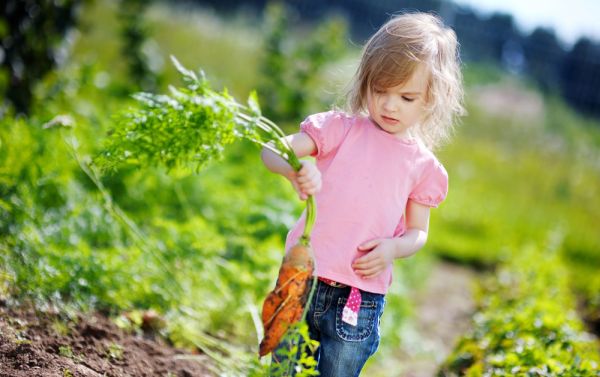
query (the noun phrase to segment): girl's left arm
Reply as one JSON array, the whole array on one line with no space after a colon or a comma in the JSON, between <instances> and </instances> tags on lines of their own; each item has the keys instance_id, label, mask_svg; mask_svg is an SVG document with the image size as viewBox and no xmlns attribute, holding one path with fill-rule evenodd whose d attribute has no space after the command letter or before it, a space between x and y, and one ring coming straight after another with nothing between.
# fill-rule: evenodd
<instances>
[{"instance_id":1,"label":"girl's left arm","mask_svg":"<svg viewBox=\"0 0 600 377\"><path fill-rule=\"evenodd\" d=\"M369 253L355 260L352 265L356 273L365 278L370 278L374 277L387 268L395 259L409 257L423 247L427 240L430 214L430 207L416 202L409 199L406 209L407 230L401 237L375 239L362 244L359 249L365 251L371 250Z\"/></svg>"},{"instance_id":2,"label":"girl's left arm","mask_svg":"<svg viewBox=\"0 0 600 377\"><path fill-rule=\"evenodd\" d=\"M407 205L406 211L407 231L400 237L395 238L397 245L397 249L396 258L404 258L412 255L424 246L427 240L428 235L430 212L430 207L416 202L409 199Z\"/></svg>"}]
</instances>

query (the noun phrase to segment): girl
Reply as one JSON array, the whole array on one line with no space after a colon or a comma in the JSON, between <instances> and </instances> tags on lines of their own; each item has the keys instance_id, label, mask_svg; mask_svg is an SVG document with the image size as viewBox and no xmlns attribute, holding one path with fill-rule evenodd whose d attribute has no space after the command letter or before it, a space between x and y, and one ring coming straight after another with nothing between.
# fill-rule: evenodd
<instances>
[{"instance_id":1,"label":"girl","mask_svg":"<svg viewBox=\"0 0 600 377\"><path fill-rule=\"evenodd\" d=\"M410 257L425 244L428 234L430 207L437 207L447 194L448 181L447 172L431 151L448 137L456 116L462 114L462 81L455 33L433 15L420 13L396 15L379 29L366 45L348 97L349 112L331 111L308 116L300 126L300 132L286 137L298 157L313 156L317 162L302 161L303 168L297 173L282 159L265 148L261 156L267 168L288 178L301 199L314 195L318 212L311 239L316 261L316 271L319 281L307 317L311 337L321 343L316 356L320 376L358 376L366 361L377 349L380 337L379 323L385 301L384 296L392 280L392 265L395 259ZM306 214L304 213L287 235L286 250L296 243L301 234Z\"/></svg>"}]
</instances>

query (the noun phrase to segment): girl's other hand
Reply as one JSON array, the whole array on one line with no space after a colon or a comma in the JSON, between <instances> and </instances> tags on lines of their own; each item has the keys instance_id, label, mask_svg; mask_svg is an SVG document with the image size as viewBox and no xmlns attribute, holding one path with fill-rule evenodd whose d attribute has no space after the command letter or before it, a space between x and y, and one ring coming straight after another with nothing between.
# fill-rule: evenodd
<instances>
[{"instance_id":1,"label":"girl's other hand","mask_svg":"<svg viewBox=\"0 0 600 377\"><path fill-rule=\"evenodd\" d=\"M295 172L289 177L288 177L299 196L300 200L306 200L309 195L314 195L320 191L322 185L321 174L320 172L314 163L310 161L302 160L301 163L303 165L299 172Z\"/></svg>"},{"instance_id":2,"label":"girl's other hand","mask_svg":"<svg viewBox=\"0 0 600 377\"><path fill-rule=\"evenodd\" d=\"M393 241L394 240L382 238L369 241L362 244L357 248L361 251L369 251L368 253L357 259L352 263L352 267L357 274L363 278L367 279L374 278L386 269L392 264L395 258L395 245Z\"/></svg>"}]
</instances>

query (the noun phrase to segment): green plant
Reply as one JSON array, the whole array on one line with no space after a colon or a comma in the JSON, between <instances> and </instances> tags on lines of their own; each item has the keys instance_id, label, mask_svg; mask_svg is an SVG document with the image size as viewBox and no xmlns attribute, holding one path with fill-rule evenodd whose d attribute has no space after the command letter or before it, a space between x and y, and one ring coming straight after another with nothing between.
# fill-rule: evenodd
<instances>
[{"instance_id":1,"label":"green plant","mask_svg":"<svg viewBox=\"0 0 600 377\"><path fill-rule=\"evenodd\" d=\"M213 91L203 74L198 75L182 66L173 56L172 61L183 77L186 87L177 89L171 87L171 95L157 95L149 93L140 93L135 96L141 107L124 113L117 120L117 126L110 134L103 150L94 161L104 170L114 170L119 165L125 163L140 165L158 165L165 166L169 169L176 167L194 165L197 172L213 159L221 159L224 147L238 138L245 138L270 150L286 160L297 172L301 167L300 162L289 144L283 139L285 135L278 126L268 119L262 116L255 92L250 95L247 106L240 104L225 91L221 93ZM308 245L309 238L316 215L314 197L309 196L307 203L307 220L302 239L303 244Z\"/></svg>"},{"instance_id":2,"label":"green plant","mask_svg":"<svg viewBox=\"0 0 600 377\"><path fill-rule=\"evenodd\" d=\"M582 324L575 313L575 300L570 291L566 271L556 250L551 249L541 250L535 246L520 248L497 272L496 276L485 284L481 293L480 309L474 316L474 326L472 331L460 340L452 354L440 369L439 376L476 376L483 375L506 376L598 376L600 357L594 341L585 332Z\"/></svg>"},{"instance_id":3,"label":"green plant","mask_svg":"<svg viewBox=\"0 0 600 377\"><path fill-rule=\"evenodd\" d=\"M63 356L64 357L72 358L75 356L71 347L67 345L68 346L59 346L59 355Z\"/></svg>"},{"instance_id":4,"label":"green plant","mask_svg":"<svg viewBox=\"0 0 600 377\"><path fill-rule=\"evenodd\" d=\"M124 351L122 346L118 344L113 342L114 343L109 344L107 351L107 355L110 359L117 360L121 360L123 357L123 353Z\"/></svg>"},{"instance_id":5,"label":"green plant","mask_svg":"<svg viewBox=\"0 0 600 377\"><path fill-rule=\"evenodd\" d=\"M320 107L330 106L331 99L314 101L319 97L313 93L317 90L318 74L326 64L331 63L342 56L346 46L344 44L347 27L343 19L334 17L315 26L312 32L299 38L295 39L290 18L284 5L277 3L270 3L265 10L265 21L266 27L264 44L265 50L260 67L262 78L259 88L260 99L264 102L266 115L277 121L299 121L301 117L308 113L313 101Z\"/></svg>"},{"instance_id":6,"label":"green plant","mask_svg":"<svg viewBox=\"0 0 600 377\"><path fill-rule=\"evenodd\" d=\"M277 351L275 356L283 358L284 362L271 364L270 372L272 376L290 376L294 375L299 377L316 376L320 374L315 370L317 363L313 356L319 346L319 342L311 339L308 332L308 326L303 320L291 326L281 342L284 346Z\"/></svg>"},{"instance_id":7,"label":"green plant","mask_svg":"<svg viewBox=\"0 0 600 377\"><path fill-rule=\"evenodd\" d=\"M61 336L65 336L69 334L70 330L69 325L63 321L59 319L54 319L51 324L51 327L55 333Z\"/></svg>"}]
</instances>

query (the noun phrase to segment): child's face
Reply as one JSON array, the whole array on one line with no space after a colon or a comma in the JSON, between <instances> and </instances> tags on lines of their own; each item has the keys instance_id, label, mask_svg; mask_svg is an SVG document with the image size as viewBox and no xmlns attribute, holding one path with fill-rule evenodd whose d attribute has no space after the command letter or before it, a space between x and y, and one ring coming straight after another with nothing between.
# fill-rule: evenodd
<instances>
[{"instance_id":1,"label":"child's face","mask_svg":"<svg viewBox=\"0 0 600 377\"><path fill-rule=\"evenodd\" d=\"M417 68L409 80L404 84L387 88L381 88L375 87L370 90L367 97L367 106L370 117L382 130L395 135L400 139L409 137L408 130L413 126L417 124L424 119L429 74L425 66L421 64Z\"/></svg>"}]
</instances>

